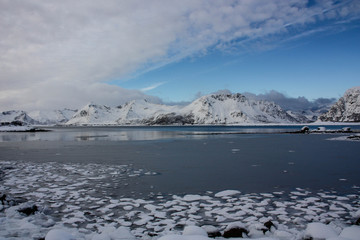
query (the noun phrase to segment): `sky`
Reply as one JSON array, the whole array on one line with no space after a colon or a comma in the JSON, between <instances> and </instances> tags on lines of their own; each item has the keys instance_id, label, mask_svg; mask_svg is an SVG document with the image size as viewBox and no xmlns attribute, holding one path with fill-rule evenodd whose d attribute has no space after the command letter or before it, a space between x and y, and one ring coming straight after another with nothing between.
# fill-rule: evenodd
<instances>
[{"instance_id":1,"label":"sky","mask_svg":"<svg viewBox=\"0 0 360 240\"><path fill-rule=\"evenodd\" d=\"M134 99L145 99L159 103L186 103L200 96L226 89L234 93L249 93L261 96L272 96L276 93L291 99L315 101L319 98L340 98L348 88L360 85L360 0L231 0L227 1L209 0L134 0L130 1L114 0L95 1L89 0L70 1L0 0L0 111L11 110L33 110L71 108L79 108L90 102L115 106Z\"/></svg>"}]
</instances>

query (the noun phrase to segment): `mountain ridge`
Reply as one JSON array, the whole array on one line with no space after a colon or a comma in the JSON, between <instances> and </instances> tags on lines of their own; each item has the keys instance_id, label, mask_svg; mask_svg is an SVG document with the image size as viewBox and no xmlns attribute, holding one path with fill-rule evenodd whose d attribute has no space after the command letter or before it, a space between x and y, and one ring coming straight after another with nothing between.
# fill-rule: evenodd
<instances>
[{"instance_id":1,"label":"mountain ridge","mask_svg":"<svg viewBox=\"0 0 360 240\"><path fill-rule=\"evenodd\" d=\"M24 111L8 111L0 113L0 121L2 125L8 125L14 123L25 125L61 125L72 126L95 125L115 125L119 126L134 125L230 125L253 124L286 124L305 123L315 122L317 119L316 113L310 110L306 110L299 112L283 109L277 104L271 101L261 100L247 97L243 94L237 93L222 92L203 96L186 105L168 105L149 102L145 99L139 100L133 100L117 107L112 107L90 103L77 110L68 109L47 111L34 111L27 113ZM329 122L329 121L342 122L356 122L360 121L360 87L355 87L346 91L343 97L338 100L327 112L319 117L318 121Z\"/></svg>"},{"instance_id":2,"label":"mountain ridge","mask_svg":"<svg viewBox=\"0 0 360 240\"><path fill-rule=\"evenodd\" d=\"M221 94L211 94L202 97L185 106L173 105L173 106L148 102L147 100L134 100L117 107L112 107L90 103L76 111L72 110L68 110L64 113L65 110L43 113L36 111L30 114L33 118L29 116L29 120L24 124L41 124L84 125L190 125L195 124L199 125L234 124L267 123L296 123L300 122L280 108L281 107L272 102L252 100L248 99L243 95L238 93L234 94L223 93ZM46 119L47 116L52 119Z\"/></svg>"}]
</instances>

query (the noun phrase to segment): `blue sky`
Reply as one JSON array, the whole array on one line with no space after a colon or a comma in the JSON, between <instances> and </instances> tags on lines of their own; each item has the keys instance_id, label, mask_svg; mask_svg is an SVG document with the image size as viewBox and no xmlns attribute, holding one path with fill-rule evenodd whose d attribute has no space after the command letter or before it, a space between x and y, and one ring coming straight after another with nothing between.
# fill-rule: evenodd
<instances>
[{"instance_id":1,"label":"blue sky","mask_svg":"<svg viewBox=\"0 0 360 240\"><path fill-rule=\"evenodd\" d=\"M349 88L360 85L360 20L338 26L330 25L329 29L292 40L290 33L282 36L276 36L274 41L269 43L262 43L266 46L251 46L247 48L237 47L231 52L212 49L210 53L202 56L191 56L160 68L129 79L124 82L118 81L112 82L126 88L143 89L148 94L158 96L166 102L190 101L201 94L208 94L223 89L227 89L233 92L249 92L257 94L262 94L274 89L291 97L303 96L311 100L318 98L339 98ZM309 28L302 29L301 33L317 29L317 26Z\"/></svg>"},{"instance_id":2,"label":"blue sky","mask_svg":"<svg viewBox=\"0 0 360 240\"><path fill-rule=\"evenodd\" d=\"M109 0L47 1L29 0L25 1L0 1L0 111L13 109L28 110L79 108L90 102L112 106L117 106L131 100L144 99L155 102L188 102L199 96L226 89L232 92L263 94L275 90L290 97L304 96L310 100L318 98L339 98L348 88L359 85L360 67L360 0L230 0L226 1L210 0Z\"/></svg>"}]
</instances>

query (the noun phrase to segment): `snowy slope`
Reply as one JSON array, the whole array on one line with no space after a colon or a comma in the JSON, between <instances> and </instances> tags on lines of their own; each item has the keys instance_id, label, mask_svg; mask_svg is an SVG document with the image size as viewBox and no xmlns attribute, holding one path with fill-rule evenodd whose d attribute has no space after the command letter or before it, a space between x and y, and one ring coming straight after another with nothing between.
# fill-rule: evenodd
<instances>
[{"instance_id":1,"label":"snowy slope","mask_svg":"<svg viewBox=\"0 0 360 240\"><path fill-rule=\"evenodd\" d=\"M116 108L111 108L107 106L103 105L98 105L91 103L89 104L88 104L84 107L76 112L70 120L65 123L68 125L102 125L115 124L120 114L120 109Z\"/></svg>"},{"instance_id":2,"label":"snowy slope","mask_svg":"<svg viewBox=\"0 0 360 240\"><path fill-rule=\"evenodd\" d=\"M29 116L26 112L22 111L19 111L13 110L11 111L6 111L1 113L0 116L0 121L1 125L6 125L11 123L15 123L23 125L32 124L36 124L36 121Z\"/></svg>"},{"instance_id":3,"label":"snowy slope","mask_svg":"<svg viewBox=\"0 0 360 240\"><path fill-rule=\"evenodd\" d=\"M152 124L153 119L160 115L165 114L178 110L178 107L151 103L145 100L134 100L132 101L120 106L111 108L111 107L101 105L91 104L86 105L86 106L78 111L66 124L69 125L130 125L148 124Z\"/></svg>"},{"instance_id":4,"label":"snowy slope","mask_svg":"<svg viewBox=\"0 0 360 240\"><path fill-rule=\"evenodd\" d=\"M277 105L275 103L264 101L249 100L244 95L238 94L219 94L215 95L209 95L199 98L181 110L188 116L192 114L195 124L230 124L253 123L292 123L297 122L296 120L284 111Z\"/></svg>"},{"instance_id":5,"label":"snowy slope","mask_svg":"<svg viewBox=\"0 0 360 240\"><path fill-rule=\"evenodd\" d=\"M122 125L131 124L151 124L149 125L155 124L156 120L161 116L180 111L178 106L171 106L160 104L156 104L149 102L145 100L135 100L118 107L121 109L121 114L115 123Z\"/></svg>"},{"instance_id":6,"label":"snowy slope","mask_svg":"<svg viewBox=\"0 0 360 240\"><path fill-rule=\"evenodd\" d=\"M286 111L289 115L295 119L300 123L308 123L315 122L320 114L317 114L317 113L310 110L298 112L296 111L287 110L289 111Z\"/></svg>"},{"instance_id":7,"label":"snowy slope","mask_svg":"<svg viewBox=\"0 0 360 240\"><path fill-rule=\"evenodd\" d=\"M29 112L29 116L39 123L40 124L46 125L55 124L59 124L65 123L70 120L77 111L75 110L67 109L63 109L65 110L60 110L40 111L35 111Z\"/></svg>"},{"instance_id":8,"label":"snowy slope","mask_svg":"<svg viewBox=\"0 0 360 240\"><path fill-rule=\"evenodd\" d=\"M344 122L360 122L360 87L353 87L345 92L344 96L339 99L330 109L327 113L319 117L321 121Z\"/></svg>"}]
</instances>

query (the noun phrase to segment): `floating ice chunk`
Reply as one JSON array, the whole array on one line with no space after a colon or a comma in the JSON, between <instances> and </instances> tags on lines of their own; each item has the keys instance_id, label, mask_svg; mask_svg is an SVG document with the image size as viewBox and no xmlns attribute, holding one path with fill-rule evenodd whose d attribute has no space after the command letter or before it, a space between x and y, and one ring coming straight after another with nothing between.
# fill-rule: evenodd
<instances>
[{"instance_id":1,"label":"floating ice chunk","mask_svg":"<svg viewBox=\"0 0 360 240\"><path fill-rule=\"evenodd\" d=\"M342 196L338 196L336 199L336 200L343 201L349 200L349 198L347 197Z\"/></svg>"},{"instance_id":2,"label":"floating ice chunk","mask_svg":"<svg viewBox=\"0 0 360 240\"><path fill-rule=\"evenodd\" d=\"M124 206L123 209L127 211L129 211L133 209L133 206Z\"/></svg>"},{"instance_id":3,"label":"floating ice chunk","mask_svg":"<svg viewBox=\"0 0 360 240\"><path fill-rule=\"evenodd\" d=\"M45 240L76 240L76 238L74 236L67 232L63 230L59 229L53 229L48 232L45 238Z\"/></svg>"},{"instance_id":4,"label":"floating ice chunk","mask_svg":"<svg viewBox=\"0 0 360 240\"><path fill-rule=\"evenodd\" d=\"M185 195L183 198L184 201L193 201L206 200L210 198L206 196L197 195L187 194L189 195Z\"/></svg>"},{"instance_id":5,"label":"floating ice chunk","mask_svg":"<svg viewBox=\"0 0 360 240\"><path fill-rule=\"evenodd\" d=\"M354 217L357 218L359 218L360 216L360 209L355 212L350 214Z\"/></svg>"},{"instance_id":6,"label":"floating ice chunk","mask_svg":"<svg viewBox=\"0 0 360 240\"><path fill-rule=\"evenodd\" d=\"M205 236L207 237L208 235L206 231L202 228L197 226L186 226L183 231L183 235L192 235Z\"/></svg>"},{"instance_id":7,"label":"floating ice chunk","mask_svg":"<svg viewBox=\"0 0 360 240\"><path fill-rule=\"evenodd\" d=\"M318 222L313 222L315 223L309 223L305 231L305 236L306 238L310 237L314 239L325 239L338 236L338 235L334 230L333 228L328 225Z\"/></svg>"},{"instance_id":8,"label":"floating ice chunk","mask_svg":"<svg viewBox=\"0 0 360 240\"><path fill-rule=\"evenodd\" d=\"M211 240L211 238L205 237L207 236L191 235L192 236L187 235L183 236L184 235L168 235L161 237L157 240Z\"/></svg>"},{"instance_id":9,"label":"floating ice chunk","mask_svg":"<svg viewBox=\"0 0 360 240\"><path fill-rule=\"evenodd\" d=\"M161 208L152 204L147 204L143 207L146 209L152 212L154 212L159 208Z\"/></svg>"},{"instance_id":10,"label":"floating ice chunk","mask_svg":"<svg viewBox=\"0 0 360 240\"><path fill-rule=\"evenodd\" d=\"M331 204L329 208L329 210L334 211L342 211L345 209L340 207L339 207L334 204Z\"/></svg>"},{"instance_id":11,"label":"floating ice chunk","mask_svg":"<svg viewBox=\"0 0 360 240\"><path fill-rule=\"evenodd\" d=\"M348 227L344 228L340 235L340 237L346 238L352 240L360 240L360 226L356 226L355 225Z\"/></svg>"},{"instance_id":12,"label":"floating ice chunk","mask_svg":"<svg viewBox=\"0 0 360 240\"><path fill-rule=\"evenodd\" d=\"M296 191L292 191L291 193L292 195L301 196L307 196L308 194L308 192L303 193L303 192Z\"/></svg>"},{"instance_id":13,"label":"floating ice chunk","mask_svg":"<svg viewBox=\"0 0 360 240\"><path fill-rule=\"evenodd\" d=\"M270 198L274 197L274 195L270 193L261 193L259 194L265 197Z\"/></svg>"},{"instance_id":14,"label":"floating ice chunk","mask_svg":"<svg viewBox=\"0 0 360 240\"><path fill-rule=\"evenodd\" d=\"M115 227L105 227L101 229L101 234L97 234L92 237L92 240L134 240L136 239L130 232L127 227L120 227L116 229Z\"/></svg>"},{"instance_id":15,"label":"floating ice chunk","mask_svg":"<svg viewBox=\"0 0 360 240\"><path fill-rule=\"evenodd\" d=\"M230 196L241 193L240 191L234 190L224 190L226 191L222 191L215 194L215 197L223 197Z\"/></svg>"},{"instance_id":16,"label":"floating ice chunk","mask_svg":"<svg viewBox=\"0 0 360 240\"><path fill-rule=\"evenodd\" d=\"M159 212L155 212L154 215L156 218L164 218L162 219L166 218L166 212L162 212L158 211Z\"/></svg>"},{"instance_id":17,"label":"floating ice chunk","mask_svg":"<svg viewBox=\"0 0 360 240\"><path fill-rule=\"evenodd\" d=\"M142 214L139 214L140 219L134 222L132 222L136 225L140 226L144 225L148 222L153 220L154 219L153 217L148 215L144 213L140 213Z\"/></svg>"},{"instance_id":18,"label":"floating ice chunk","mask_svg":"<svg viewBox=\"0 0 360 240\"><path fill-rule=\"evenodd\" d=\"M225 230L225 231L229 230L233 228L244 228L246 227L242 222L236 221L238 222L233 222L228 224Z\"/></svg>"}]
</instances>

